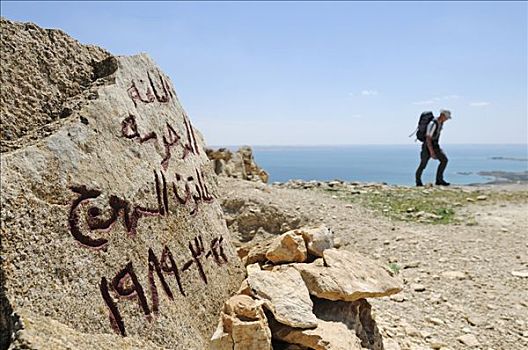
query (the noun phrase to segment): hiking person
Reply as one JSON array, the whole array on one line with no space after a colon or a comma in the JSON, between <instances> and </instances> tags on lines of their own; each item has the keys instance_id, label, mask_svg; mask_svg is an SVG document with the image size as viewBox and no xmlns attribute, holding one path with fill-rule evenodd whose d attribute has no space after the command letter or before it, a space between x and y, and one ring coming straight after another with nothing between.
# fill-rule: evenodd
<instances>
[{"instance_id":1,"label":"hiking person","mask_svg":"<svg viewBox=\"0 0 528 350\"><path fill-rule=\"evenodd\" d=\"M424 169L425 169L430 158L437 159L440 161L436 174L436 185L447 186L451 185L444 180L444 171L448 162L448 158L439 146L439 140L443 125L447 120L451 119L451 112L447 110L441 110L439 115L436 119L431 112L424 112L420 118L417 134L417 138L423 142L420 155L421 161L416 171L416 186L424 186L421 179Z\"/></svg>"}]
</instances>

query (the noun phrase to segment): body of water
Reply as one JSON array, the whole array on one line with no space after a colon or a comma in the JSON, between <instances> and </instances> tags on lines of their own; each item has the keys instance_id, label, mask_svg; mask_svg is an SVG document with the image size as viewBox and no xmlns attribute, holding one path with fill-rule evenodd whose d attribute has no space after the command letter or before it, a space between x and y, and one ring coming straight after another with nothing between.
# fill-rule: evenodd
<instances>
[{"instance_id":1,"label":"body of water","mask_svg":"<svg viewBox=\"0 0 528 350\"><path fill-rule=\"evenodd\" d=\"M385 182L391 184L414 185L414 174L419 162L420 143L409 145L361 145L337 146L254 146L253 151L257 164L267 171L270 175L270 182L284 182L291 179L318 180L324 181L338 179L349 181L372 182ZM454 184L485 183L494 178L478 176L479 171L500 171L517 172L528 171L528 145L446 145L442 148L449 158L449 162L445 174L445 179ZM434 182L436 169L440 162L431 159L423 175L423 183ZM234 151L238 147L228 147Z\"/></svg>"}]
</instances>

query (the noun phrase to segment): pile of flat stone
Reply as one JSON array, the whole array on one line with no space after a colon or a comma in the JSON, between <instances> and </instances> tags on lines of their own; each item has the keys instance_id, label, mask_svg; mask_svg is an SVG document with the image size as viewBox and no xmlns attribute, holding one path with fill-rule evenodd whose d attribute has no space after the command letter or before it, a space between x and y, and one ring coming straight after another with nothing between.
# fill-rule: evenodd
<instances>
[{"instance_id":1,"label":"pile of flat stone","mask_svg":"<svg viewBox=\"0 0 528 350\"><path fill-rule=\"evenodd\" d=\"M218 327L211 340L212 349L337 349L383 349L382 339L371 313L371 307L366 298L389 296L402 290L402 282L388 271L369 259L357 253L334 248L333 234L326 226L305 228L289 231L271 240L261 242L250 248L242 248L237 252L246 266L247 276L237 294L225 302Z\"/></svg>"}]
</instances>

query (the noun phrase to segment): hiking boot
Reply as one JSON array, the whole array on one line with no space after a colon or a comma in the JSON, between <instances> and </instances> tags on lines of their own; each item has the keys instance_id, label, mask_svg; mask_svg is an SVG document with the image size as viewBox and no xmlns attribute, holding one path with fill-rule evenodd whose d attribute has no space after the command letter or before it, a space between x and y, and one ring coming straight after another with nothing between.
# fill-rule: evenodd
<instances>
[{"instance_id":1,"label":"hiking boot","mask_svg":"<svg viewBox=\"0 0 528 350\"><path fill-rule=\"evenodd\" d=\"M420 181L416 181L416 187L423 187L424 186L422 182Z\"/></svg>"},{"instance_id":2,"label":"hiking boot","mask_svg":"<svg viewBox=\"0 0 528 350\"><path fill-rule=\"evenodd\" d=\"M439 186L448 186L451 184L443 180L440 181L436 181L436 185Z\"/></svg>"}]
</instances>

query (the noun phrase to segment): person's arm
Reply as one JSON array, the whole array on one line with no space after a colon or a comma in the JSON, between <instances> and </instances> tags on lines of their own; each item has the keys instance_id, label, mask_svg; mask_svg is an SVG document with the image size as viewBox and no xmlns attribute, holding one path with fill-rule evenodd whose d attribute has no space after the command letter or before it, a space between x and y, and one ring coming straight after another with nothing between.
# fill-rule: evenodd
<instances>
[{"instance_id":1,"label":"person's arm","mask_svg":"<svg viewBox=\"0 0 528 350\"><path fill-rule=\"evenodd\" d=\"M430 154L431 158L436 159L438 159L437 158L432 145L432 138L434 134L436 127L436 123L433 121L431 121L427 128L426 135L426 144Z\"/></svg>"},{"instance_id":2,"label":"person's arm","mask_svg":"<svg viewBox=\"0 0 528 350\"><path fill-rule=\"evenodd\" d=\"M431 158L433 159L437 159L437 157L434 151L432 144L432 137L428 135L426 137L426 142L429 152Z\"/></svg>"}]
</instances>

